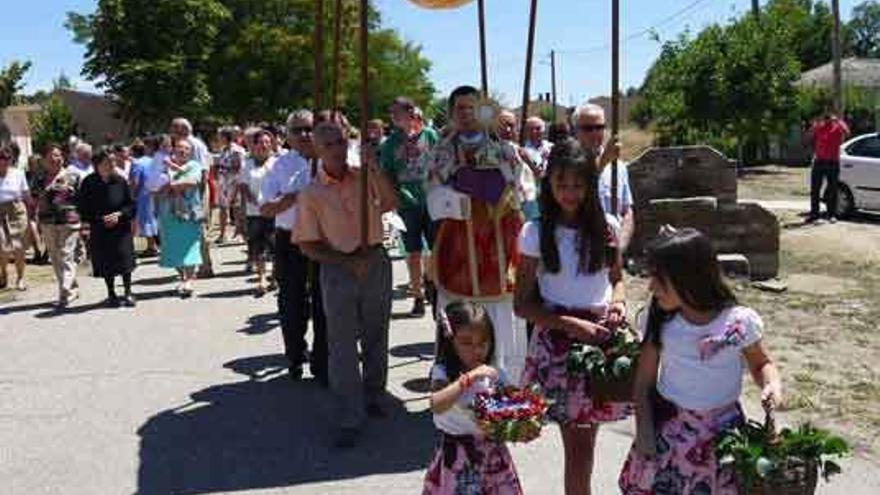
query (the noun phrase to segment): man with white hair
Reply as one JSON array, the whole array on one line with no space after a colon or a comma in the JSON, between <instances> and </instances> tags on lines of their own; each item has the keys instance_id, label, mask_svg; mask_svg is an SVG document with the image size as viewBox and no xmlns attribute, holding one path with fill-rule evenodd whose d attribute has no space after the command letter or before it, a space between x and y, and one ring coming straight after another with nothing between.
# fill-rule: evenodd
<instances>
[{"instance_id":1,"label":"man with white hair","mask_svg":"<svg viewBox=\"0 0 880 495\"><path fill-rule=\"evenodd\" d=\"M319 275L320 266L316 263L311 264L300 248L291 238L298 220L298 200L301 191L312 182L310 161L316 157L312 135L314 121L312 111L302 109L291 113L286 122L287 138L290 151L278 158L262 183L260 198L262 215L275 217L274 269L279 289L277 304L286 356L289 362L289 378L296 382L303 378L303 366L308 360L310 370L315 379L326 387L328 383L326 323L320 294ZM312 350L309 355L305 338L310 312L312 319L313 337ZM314 268L312 284L307 283L310 263Z\"/></svg>"},{"instance_id":2,"label":"man with white hair","mask_svg":"<svg viewBox=\"0 0 880 495\"><path fill-rule=\"evenodd\" d=\"M192 159L201 164L203 173L202 181L203 205L205 209L205 219L202 224L201 247L201 252L203 263L199 269L198 278L210 278L214 276L213 265L211 257L210 248L207 238L207 231L211 223L211 207L208 198L207 176L212 164L211 155L205 143L193 134L192 124L185 118L179 117L172 120L170 127L170 133L174 140L185 139L192 145Z\"/></svg>"},{"instance_id":3,"label":"man with white hair","mask_svg":"<svg viewBox=\"0 0 880 495\"><path fill-rule=\"evenodd\" d=\"M599 188L598 192L600 201L606 214L612 214L612 169L609 165L620 156L620 146L618 142L608 142L606 136L606 122L604 109L598 105L588 103L578 107L572 115L572 122L576 138L584 149L596 153L600 157L598 162L600 167ZM633 199L630 187L626 163L618 162L617 201L616 218L620 225L621 230L619 235L621 251L625 253L634 233L635 226L633 206Z\"/></svg>"},{"instance_id":4,"label":"man with white hair","mask_svg":"<svg viewBox=\"0 0 880 495\"><path fill-rule=\"evenodd\" d=\"M93 151L92 146L85 142L79 141L74 148L74 158L68 166L66 170L78 176L81 181L83 179L94 171L92 163L92 157Z\"/></svg>"},{"instance_id":5,"label":"man with white hair","mask_svg":"<svg viewBox=\"0 0 880 495\"><path fill-rule=\"evenodd\" d=\"M533 170L538 178L542 177L547 165L547 161L549 157L553 144L549 141L545 139L545 132L546 126L544 120L539 117L532 116L527 119L525 125L525 150L531 151L530 156L533 158L527 162Z\"/></svg>"}]
</instances>

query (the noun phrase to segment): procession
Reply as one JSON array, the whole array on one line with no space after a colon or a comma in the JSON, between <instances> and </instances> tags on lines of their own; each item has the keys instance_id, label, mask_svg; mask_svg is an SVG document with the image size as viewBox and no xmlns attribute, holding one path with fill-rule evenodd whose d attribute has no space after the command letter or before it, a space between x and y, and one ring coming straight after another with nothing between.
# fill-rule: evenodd
<instances>
[{"instance_id":1,"label":"procession","mask_svg":"<svg viewBox=\"0 0 880 495\"><path fill-rule=\"evenodd\" d=\"M184 111L129 138L100 143L72 134L28 154L14 141L0 146L0 287L31 306L0 303L2 331L22 331L28 311L60 328L95 312L91 325L137 319L175 330L170 315L193 315L207 326L222 328L218 296L237 310L259 304L275 324L257 332L277 353L275 381L287 407L307 408L309 401L327 401L328 410L305 428L324 431L320 448L293 436L278 441L329 451L331 458L379 448L374 435L398 435L388 424L418 402L430 419L406 430L434 447L405 462L417 472L422 494L521 494L542 483L543 493L702 494L813 493L841 471L837 460L849 454L848 440L807 423L795 428L776 424L789 405L787 357L775 360L774 315L741 287L761 274L763 260L744 248L745 278L716 222L691 221L682 213L663 216L663 199L646 196L644 156L632 163L623 143L619 1L611 1L611 94L605 106L589 98L558 112L554 93L550 116L529 112L538 0L531 0L522 107L502 104L492 93L486 52L485 1L409 0L421 10L477 8L481 85L461 78L442 99L441 113L421 105L418 93L403 92L371 100L369 2L315 2L310 98L288 101L276 121L239 116L212 123ZM840 164L856 134L838 103L827 99L804 131L812 156L809 211L804 214L804 228L836 227L848 211ZM418 324L428 336L414 362L429 366L422 387L403 385L418 397L402 399L394 375L402 364L394 342ZM215 490L173 484L177 476L158 470L147 480L141 465L137 493L203 493ZM559 461L552 466L557 486L543 485L540 473L521 462L543 452L552 436ZM339 102L342 45L349 49L357 105L345 107ZM623 455L609 453L600 440L617 424L633 432ZM343 9L356 5L358 28L341 29ZM774 275L778 272L779 230L774 218ZM30 282L40 265L47 267L48 282ZM683 174L685 147L669 173ZM324 18L335 22L332 39L325 38ZM169 284L167 292L148 292L156 283ZM91 277L104 285L96 301ZM615 480L615 486L597 485L597 476ZM180 340L175 346L212 347ZM212 292L220 282L231 296ZM262 487L218 486L219 491ZM329 486L310 493L338 493ZM634 305L633 293L648 297Z\"/></svg>"}]
</instances>

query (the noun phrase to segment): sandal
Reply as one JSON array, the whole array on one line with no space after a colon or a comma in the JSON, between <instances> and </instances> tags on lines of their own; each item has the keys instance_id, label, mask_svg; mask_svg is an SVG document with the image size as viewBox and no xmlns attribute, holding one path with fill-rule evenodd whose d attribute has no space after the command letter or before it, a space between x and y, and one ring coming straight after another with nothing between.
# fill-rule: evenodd
<instances>
[{"instance_id":1,"label":"sandal","mask_svg":"<svg viewBox=\"0 0 880 495\"><path fill-rule=\"evenodd\" d=\"M24 280L23 277L22 279L18 279L16 283L16 290L22 292L27 291L27 285Z\"/></svg>"}]
</instances>

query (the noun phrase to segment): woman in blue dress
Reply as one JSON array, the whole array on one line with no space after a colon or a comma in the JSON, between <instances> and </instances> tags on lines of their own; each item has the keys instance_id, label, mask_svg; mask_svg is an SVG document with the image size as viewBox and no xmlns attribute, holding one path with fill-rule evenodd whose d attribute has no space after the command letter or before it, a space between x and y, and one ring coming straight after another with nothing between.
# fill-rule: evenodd
<instances>
[{"instance_id":1,"label":"woman in blue dress","mask_svg":"<svg viewBox=\"0 0 880 495\"><path fill-rule=\"evenodd\" d=\"M175 142L172 156L160 161L155 161L153 166L162 168L153 172L160 174L158 193L155 197L158 214L161 245L159 266L177 269L180 279L177 291L182 298L192 297L193 291L192 284L195 277L196 269L202 264L201 247L201 224L204 219L201 190L203 185L203 171L200 163L192 159L192 146L188 140L180 139Z\"/></svg>"},{"instance_id":2,"label":"woman in blue dress","mask_svg":"<svg viewBox=\"0 0 880 495\"><path fill-rule=\"evenodd\" d=\"M156 239L158 235L158 225L151 192L146 186L147 179L150 173L154 155L159 143L159 137L148 137L141 143L132 144L131 151L134 158L129 176L129 182L136 204L137 236L147 239L147 247L143 254L147 256L154 256L158 254Z\"/></svg>"}]
</instances>

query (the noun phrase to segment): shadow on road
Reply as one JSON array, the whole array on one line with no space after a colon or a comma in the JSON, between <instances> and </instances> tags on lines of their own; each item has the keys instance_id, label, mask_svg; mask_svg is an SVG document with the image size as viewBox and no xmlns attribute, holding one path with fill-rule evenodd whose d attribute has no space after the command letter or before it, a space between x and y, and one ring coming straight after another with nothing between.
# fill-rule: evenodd
<instances>
[{"instance_id":1,"label":"shadow on road","mask_svg":"<svg viewBox=\"0 0 880 495\"><path fill-rule=\"evenodd\" d=\"M285 357L279 354L253 357L228 362L224 366L246 376L247 380L213 386L193 393L190 402L164 411L150 418L138 431L140 438L140 465L138 473L138 494L195 494L281 487L379 474L418 471L424 469L431 452L433 431L429 412L410 414L400 405L387 419L371 421L356 448L345 451L332 449L332 426L328 419L333 413L328 392L312 382L291 383L285 373Z\"/></svg>"},{"instance_id":2,"label":"shadow on road","mask_svg":"<svg viewBox=\"0 0 880 495\"><path fill-rule=\"evenodd\" d=\"M280 322L277 311L263 314L252 315L246 320L247 326L237 331L249 335L259 335L267 333L280 326Z\"/></svg>"}]
</instances>

